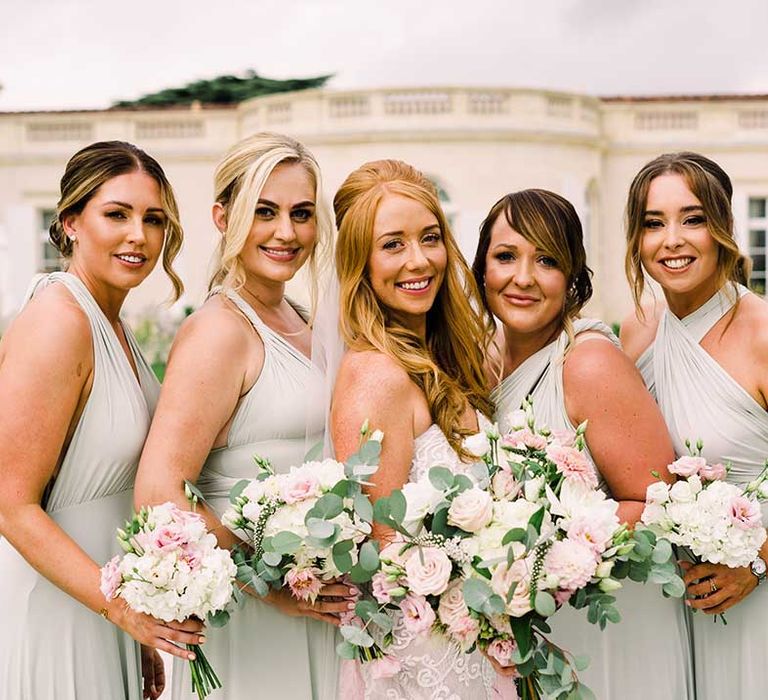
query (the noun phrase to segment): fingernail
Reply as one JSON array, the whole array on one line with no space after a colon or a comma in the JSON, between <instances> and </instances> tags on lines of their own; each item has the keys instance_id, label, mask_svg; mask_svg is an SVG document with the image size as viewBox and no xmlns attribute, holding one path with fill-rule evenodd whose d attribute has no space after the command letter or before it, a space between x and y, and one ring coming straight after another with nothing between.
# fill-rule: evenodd
<instances>
[{"instance_id":1,"label":"fingernail","mask_svg":"<svg viewBox=\"0 0 768 700\"><path fill-rule=\"evenodd\" d=\"M357 587L351 586L350 585L349 590L350 595L356 595L360 593L359 589Z\"/></svg>"},{"instance_id":2,"label":"fingernail","mask_svg":"<svg viewBox=\"0 0 768 700\"><path fill-rule=\"evenodd\" d=\"M349 602L347 606L348 610L354 610L356 606L356 604L352 602Z\"/></svg>"},{"instance_id":3,"label":"fingernail","mask_svg":"<svg viewBox=\"0 0 768 700\"><path fill-rule=\"evenodd\" d=\"M206 640L206 637L201 635L200 637L199 635L199 639L198 643L200 644L204 644Z\"/></svg>"},{"instance_id":4,"label":"fingernail","mask_svg":"<svg viewBox=\"0 0 768 700\"><path fill-rule=\"evenodd\" d=\"M188 660L192 661L195 660L196 656L194 653L189 653L188 656Z\"/></svg>"}]
</instances>

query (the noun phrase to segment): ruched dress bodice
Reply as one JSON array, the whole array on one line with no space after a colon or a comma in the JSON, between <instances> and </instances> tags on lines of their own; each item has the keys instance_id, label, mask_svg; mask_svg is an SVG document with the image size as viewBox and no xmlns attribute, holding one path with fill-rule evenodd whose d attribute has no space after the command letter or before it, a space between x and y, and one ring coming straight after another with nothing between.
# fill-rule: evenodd
<instances>
[{"instance_id":1,"label":"ruched dress bodice","mask_svg":"<svg viewBox=\"0 0 768 700\"><path fill-rule=\"evenodd\" d=\"M283 337L266 325L240 295L232 291L219 291L228 296L257 332L264 346L264 363L256 383L238 402L229 431L226 446L212 451L206 460L197 483L212 508L221 516L228 506L228 492L239 480L257 477L258 469L253 459L255 455L269 459L277 473L302 464L307 446L322 440L324 409L320 404L307 401L307 396L315 395L314 384L322 380L307 358ZM332 625L305 617L291 617L279 612L274 606L247 595L241 608L235 610L226 627L207 630L206 653L224 686L211 698L234 700L251 697L305 698L309 700L335 700L337 693L338 660L335 653L336 633ZM174 661L173 698L193 698L186 662Z\"/></svg>"},{"instance_id":2,"label":"ruched dress bodice","mask_svg":"<svg viewBox=\"0 0 768 700\"><path fill-rule=\"evenodd\" d=\"M689 454L684 441L703 441L702 455L710 462L730 465L727 481L743 486L760 474L768 454L768 413L699 343L733 306L737 298L750 293L745 287L728 285L720 290L696 311L681 319L667 309L661 316L654 341L637 361L646 384L655 396L666 422L678 456ZM768 653L768 584L763 583L743 600L726 612L727 626L713 623L712 616L701 613L692 615L697 700L748 699L763 697L766 692L764 669ZM763 504L763 524L768 526L768 506Z\"/></svg>"},{"instance_id":3,"label":"ruched dress bodice","mask_svg":"<svg viewBox=\"0 0 768 700\"><path fill-rule=\"evenodd\" d=\"M114 533L132 513L133 487L139 459L159 393L159 385L128 327L123 327L138 373L138 380L114 330L84 284L73 274L59 272L40 277L30 291L29 297L50 284L63 284L89 318L93 351L93 385L58 472L46 493L44 508L49 515L99 566L120 551ZM142 697L139 647L129 636L76 601L36 572L4 538L0 543L0 612L5 630L0 640L0 697L21 700L138 700Z\"/></svg>"},{"instance_id":4,"label":"ruched dress bodice","mask_svg":"<svg viewBox=\"0 0 768 700\"><path fill-rule=\"evenodd\" d=\"M623 620L617 624L609 624L604 631L588 622L585 609L577 610L566 604L551 620L552 641L575 654L586 654L591 658L588 668L579 674L582 681L593 690L598 700L685 700L693 697L691 659L685 613L680 600L663 598L659 587L651 584L641 585L625 579L623 588L616 592L617 604ZM492 391L501 431L509 430L508 415L520 408L524 399L531 398L537 427L558 431L572 431L576 429L567 413L563 370L569 339L564 330L559 337L528 358ZM603 322L592 319L575 319L574 334L590 333L602 335L619 348L619 341ZM586 453L600 476L600 486L611 496L599 467L587 449Z\"/></svg>"}]
</instances>

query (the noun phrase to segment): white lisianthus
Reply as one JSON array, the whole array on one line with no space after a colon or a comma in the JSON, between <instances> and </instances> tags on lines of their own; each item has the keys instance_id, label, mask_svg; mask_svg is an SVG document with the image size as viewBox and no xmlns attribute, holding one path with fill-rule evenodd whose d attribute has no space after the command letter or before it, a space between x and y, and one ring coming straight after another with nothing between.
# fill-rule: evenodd
<instances>
[{"instance_id":1,"label":"white lisianthus","mask_svg":"<svg viewBox=\"0 0 768 700\"><path fill-rule=\"evenodd\" d=\"M646 490L646 501L649 503L656 503L661 504L666 503L669 499L669 485L661 481L657 481L649 485Z\"/></svg>"},{"instance_id":2,"label":"white lisianthus","mask_svg":"<svg viewBox=\"0 0 768 700\"><path fill-rule=\"evenodd\" d=\"M421 528L424 517L428 514L433 512L435 508L443 499L443 493L432 486L431 482L426 477L414 482L406 483L402 488L402 492L406 500L406 513L403 525L409 532L415 533Z\"/></svg>"},{"instance_id":3,"label":"white lisianthus","mask_svg":"<svg viewBox=\"0 0 768 700\"><path fill-rule=\"evenodd\" d=\"M476 434L466 437L463 441L463 447L468 452L479 458L483 457L490 451L490 441L484 430Z\"/></svg>"}]
</instances>

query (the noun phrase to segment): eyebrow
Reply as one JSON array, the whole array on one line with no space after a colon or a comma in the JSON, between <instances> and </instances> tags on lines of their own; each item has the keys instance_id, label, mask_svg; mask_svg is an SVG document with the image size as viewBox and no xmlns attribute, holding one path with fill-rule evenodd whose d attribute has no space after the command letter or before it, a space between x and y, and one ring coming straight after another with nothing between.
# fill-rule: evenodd
<instances>
[{"instance_id":1,"label":"eyebrow","mask_svg":"<svg viewBox=\"0 0 768 700\"><path fill-rule=\"evenodd\" d=\"M699 205L689 205L691 206L682 207L679 211L682 213L688 213L694 211L703 211L703 207ZM658 210L648 210L644 212L645 216L653 215L654 216L663 216L665 212Z\"/></svg>"},{"instance_id":2,"label":"eyebrow","mask_svg":"<svg viewBox=\"0 0 768 700\"><path fill-rule=\"evenodd\" d=\"M380 240L386 237L401 235L405 235L403 230L395 230L386 232L385 232L377 236L376 240ZM423 233L433 231L441 231L439 224L436 223L423 228L420 233Z\"/></svg>"},{"instance_id":3,"label":"eyebrow","mask_svg":"<svg viewBox=\"0 0 768 700\"><path fill-rule=\"evenodd\" d=\"M111 200L104 203L103 206L116 205L129 210L133 210L133 206L131 204L123 202L116 200ZM164 213L164 210L162 208L152 207L145 210L148 212L159 212Z\"/></svg>"},{"instance_id":4,"label":"eyebrow","mask_svg":"<svg viewBox=\"0 0 768 700\"><path fill-rule=\"evenodd\" d=\"M291 209L311 207L315 207L315 202L308 200L297 203L298 204L292 205ZM280 209L279 205L267 199L259 198L258 203L269 206L276 209Z\"/></svg>"}]
</instances>

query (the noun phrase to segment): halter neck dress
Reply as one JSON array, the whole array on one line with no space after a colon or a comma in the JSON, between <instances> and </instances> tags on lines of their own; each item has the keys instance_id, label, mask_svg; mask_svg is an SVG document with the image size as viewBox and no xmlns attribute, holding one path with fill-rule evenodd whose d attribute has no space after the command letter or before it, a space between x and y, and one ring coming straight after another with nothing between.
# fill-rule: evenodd
<instances>
[{"instance_id":1,"label":"halter neck dress","mask_svg":"<svg viewBox=\"0 0 768 700\"><path fill-rule=\"evenodd\" d=\"M138 381L113 328L82 281L73 274L58 272L38 278L33 285L27 299L50 284L63 284L88 317L91 329L93 352L93 382L91 391L59 470L43 504L48 515L100 566L120 551L114 532L131 516L135 473L159 392L158 383L128 327L123 327L138 373ZM0 641L0 698L18 700L138 700L142 699L140 646L116 626L100 617L37 573L5 539L0 539L0 617L4 626Z\"/></svg>"},{"instance_id":2,"label":"halter neck dress","mask_svg":"<svg viewBox=\"0 0 768 700\"><path fill-rule=\"evenodd\" d=\"M303 463L307 426L315 426L315 443L321 439L325 413L321 405L306 401L313 384L322 381L307 357L263 322L252 308L236 292L217 290L229 298L252 325L264 344L264 364L258 379L237 405L225 447L213 450L206 460L197 483L212 508L221 516L228 506L228 492L240 479L256 477L258 470L252 458L256 455L268 458L278 474ZM205 653L224 686L210 698L234 700L254 697L317 700L336 700L338 661L335 651L336 630L327 623L305 617L289 617L270 604L246 594L242 608L235 609L227 625L217 629L207 627ZM173 670L172 697L176 700L193 698L187 662L176 659Z\"/></svg>"},{"instance_id":3,"label":"halter neck dress","mask_svg":"<svg viewBox=\"0 0 768 700\"><path fill-rule=\"evenodd\" d=\"M654 341L637 361L646 384L655 396L666 421L678 456L688 454L684 439L703 440L703 456L711 463L730 464L727 482L744 486L761 472L768 454L768 412L701 347L701 341L713 327L733 306L737 298L750 292L744 287L730 285L720 290L696 311L681 319L667 309L661 317ZM721 700L725 698L757 698L766 696L765 664L768 659L768 584L763 583L746 598L726 612L727 625L714 624L712 616L701 613L692 614L696 689L698 700ZM763 504L763 524L768 526L768 507Z\"/></svg>"},{"instance_id":4,"label":"halter neck dress","mask_svg":"<svg viewBox=\"0 0 768 700\"><path fill-rule=\"evenodd\" d=\"M586 609L577 610L566 604L551 619L552 641L574 654L587 654L590 658L589 667L578 675L600 700L683 700L693 698L691 661L684 607L680 600L663 598L659 587L651 584L641 585L627 579L615 594L622 619L618 624L610 624L603 630L587 621ZM564 330L558 338L528 358L491 392L497 409L497 419L503 432L511 428L506 417L521 406L522 401L530 395L537 426L556 430L576 431L566 411L563 376L564 358L570 340ZM600 334L619 348L619 341L603 322L591 319L576 319L573 326L576 335L588 332ZM600 486L610 496L605 480L600 474ZM587 448L586 455L600 473Z\"/></svg>"}]
</instances>

